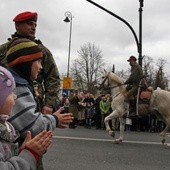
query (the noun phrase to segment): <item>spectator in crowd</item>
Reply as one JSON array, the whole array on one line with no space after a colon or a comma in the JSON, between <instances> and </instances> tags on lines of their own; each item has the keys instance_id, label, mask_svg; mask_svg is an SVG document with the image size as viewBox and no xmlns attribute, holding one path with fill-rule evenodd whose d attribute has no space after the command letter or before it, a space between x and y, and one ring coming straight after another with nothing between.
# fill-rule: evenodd
<instances>
[{"instance_id":1,"label":"spectator in crowd","mask_svg":"<svg viewBox=\"0 0 170 170\"><path fill-rule=\"evenodd\" d=\"M93 112L94 106L93 108L94 104L94 98L89 92L85 92L84 107L85 105L85 122L86 120L85 127L87 128L91 128L92 124L93 113L95 112Z\"/></svg>"},{"instance_id":2,"label":"spectator in crowd","mask_svg":"<svg viewBox=\"0 0 170 170\"><path fill-rule=\"evenodd\" d=\"M9 46L6 54L7 62L9 68L15 79L16 85L15 93L17 96L16 104L13 108L12 113L10 116L9 121L20 134L20 138L18 140L19 143L22 144L25 138L25 134L29 129L34 137L36 135L43 130L53 130L57 127L67 127L72 120L72 114L70 113L65 114L61 114L62 108L52 114L43 114L40 112L36 112L36 102L34 98L34 89L32 84L32 80L36 79L42 67L41 62L43 55L38 45L34 42L28 39L22 38L16 38Z\"/></svg>"},{"instance_id":3,"label":"spectator in crowd","mask_svg":"<svg viewBox=\"0 0 170 170\"><path fill-rule=\"evenodd\" d=\"M78 107L78 124L82 126L86 125L85 124L85 106L84 101L85 97L84 96L84 92L80 92L78 95L79 100Z\"/></svg>"},{"instance_id":4,"label":"spectator in crowd","mask_svg":"<svg viewBox=\"0 0 170 170\"><path fill-rule=\"evenodd\" d=\"M19 135L10 122L7 120L11 112L16 100L17 96L13 92L16 86L15 83L14 79L12 75L8 70L3 67L0 66L0 120L0 169L3 170L25 170L36 169L37 165L37 162L39 159L46 151L48 147L51 143L52 133L51 131L44 131L35 136L32 140L31 137L31 132L29 131L27 132L25 140L23 144L20 149L20 154L19 151L18 144L16 143L15 142Z\"/></svg>"},{"instance_id":5,"label":"spectator in crowd","mask_svg":"<svg viewBox=\"0 0 170 170\"><path fill-rule=\"evenodd\" d=\"M16 32L9 38L7 43L1 45L0 48L0 63L4 65L6 65L6 54L8 46L17 38L26 38L31 40L35 42L39 46L42 51L43 55L42 62L42 68L35 82L37 87L38 92L36 98L38 105L37 110L45 114L52 114L53 112L54 105L56 101L56 96L57 98L58 94L55 94L59 91L60 83L60 79L58 69L51 53L47 47L45 47L41 41L35 38L37 23L38 14L35 12L31 12L27 11L25 12L19 13L19 14L15 16L13 20L15 24Z\"/></svg>"},{"instance_id":6,"label":"spectator in crowd","mask_svg":"<svg viewBox=\"0 0 170 170\"><path fill-rule=\"evenodd\" d=\"M79 104L78 92L77 91L74 91L70 92L70 94L68 98L69 102L69 112L73 113L74 120L69 125L70 128L74 128L78 127L76 126L78 115L78 102Z\"/></svg>"},{"instance_id":7,"label":"spectator in crowd","mask_svg":"<svg viewBox=\"0 0 170 170\"><path fill-rule=\"evenodd\" d=\"M95 99L94 104L96 114L95 115L95 123L96 129L100 129L101 127L101 116L100 103L102 95L102 93L100 93L98 97Z\"/></svg>"},{"instance_id":8,"label":"spectator in crowd","mask_svg":"<svg viewBox=\"0 0 170 170\"><path fill-rule=\"evenodd\" d=\"M104 121L105 117L109 114L110 108L111 103L109 102L111 101L107 100L107 98L105 94L104 95L103 93L102 98L100 102L101 117L101 128L105 129L105 126Z\"/></svg>"},{"instance_id":9,"label":"spectator in crowd","mask_svg":"<svg viewBox=\"0 0 170 170\"><path fill-rule=\"evenodd\" d=\"M69 108L70 102L69 104L68 96L65 94L63 94L60 98L59 96L58 104L58 108L59 108L63 107L65 111L65 113L68 113L69 112ZM57 109L56 108L56 110L57 110Z\"/></svg>"}]
</instances>

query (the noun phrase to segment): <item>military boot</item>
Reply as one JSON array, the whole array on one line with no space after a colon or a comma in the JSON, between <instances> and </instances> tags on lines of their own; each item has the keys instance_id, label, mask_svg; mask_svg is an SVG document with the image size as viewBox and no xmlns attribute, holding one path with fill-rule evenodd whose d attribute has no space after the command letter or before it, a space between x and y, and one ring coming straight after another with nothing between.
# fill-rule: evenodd
<instances>
[{"instance_id":1,"label":"military boot","mask_svg":"<svg viewBox=\"0 0 170 170\"><path fill-rule=\"evenodd\" d=\"M136 100L129 100L129 117L133 117L136 116Z\"/></svg>"}]
</instances>

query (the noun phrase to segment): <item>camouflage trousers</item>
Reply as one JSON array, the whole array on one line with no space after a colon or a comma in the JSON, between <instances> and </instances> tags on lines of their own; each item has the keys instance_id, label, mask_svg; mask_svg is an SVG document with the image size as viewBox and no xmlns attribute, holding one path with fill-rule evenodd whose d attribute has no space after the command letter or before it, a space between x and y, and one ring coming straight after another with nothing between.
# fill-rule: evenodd
<instances>
[{"instance_id":1,"label":"camouflage trousers","mask_svg":"<svg viewBox=\"0 0 170 170\"><path fill-rule=\"evenodd\" d=\"M125 101L134 100L135 96L137 95L138 87L139 86L133 86L129 89L127 89L128 92L127 93Z\"/></svg>"}]
</instances>

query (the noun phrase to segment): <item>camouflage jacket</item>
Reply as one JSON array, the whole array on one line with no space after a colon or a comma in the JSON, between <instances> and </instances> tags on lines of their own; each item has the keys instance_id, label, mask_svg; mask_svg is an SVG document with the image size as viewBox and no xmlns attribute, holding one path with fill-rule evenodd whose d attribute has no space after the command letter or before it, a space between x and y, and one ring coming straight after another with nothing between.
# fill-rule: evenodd
<instances>
[{"instance_id":1,"label":"camouflage jacket","mask_svg":"<svg viewBox=\"0 0 170 170\"><path fill-rule=\"evenodd\" d=\"M60 85L60 78L58 69L53 57L53 56L46 46L44 46L40 40L36 40L35 38L34 42L37 43L42 50L43 54L42 65L43 68L36 81L37 89L37 98L39 99L38 101L40 108L39 108L41 111L42 106L54 107L54 104L58 95L57 92L59 91ZM6 62L6 58L5 56L8 46L13 39L17 37L18 36L15 34L13 36L12 34L12 39L8 39L10 40L6 43L1 45L0 48L0 64L3 65L7 65ZM23 37L18 37L19 38L25 38Z\"/></svg>"},{"instance_id":2,"label":"camouflage jacket","mask_svg":"<svg viewBox=\"0 0 170 170\"><path fill-rule=\"evenodd\" d=\"M143 74L142 69L140 65L136 63L137 64L132 65L131 68L131 74L127 81L127 84L132 85L138 85L140 81L143 77Z\"/></svg>"}]
</instances>

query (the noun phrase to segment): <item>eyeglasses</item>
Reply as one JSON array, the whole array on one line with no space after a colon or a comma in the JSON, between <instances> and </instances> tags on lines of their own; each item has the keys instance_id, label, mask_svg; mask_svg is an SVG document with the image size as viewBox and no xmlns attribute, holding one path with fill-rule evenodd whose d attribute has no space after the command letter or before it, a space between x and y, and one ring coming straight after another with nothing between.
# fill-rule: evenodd
<instances>
[{"instance_id":1,"label":"eyeglasses","mask_svg":"<svg viewBox=\"0 0 170 170\"><path fill-rule=\"evenodd\" d=\"M0 73L0 77L2 77L4 79L3 82L6 82L7 87L11 87L12 86L12 82L1 70Z\"/></svg>"}]
</instances>

